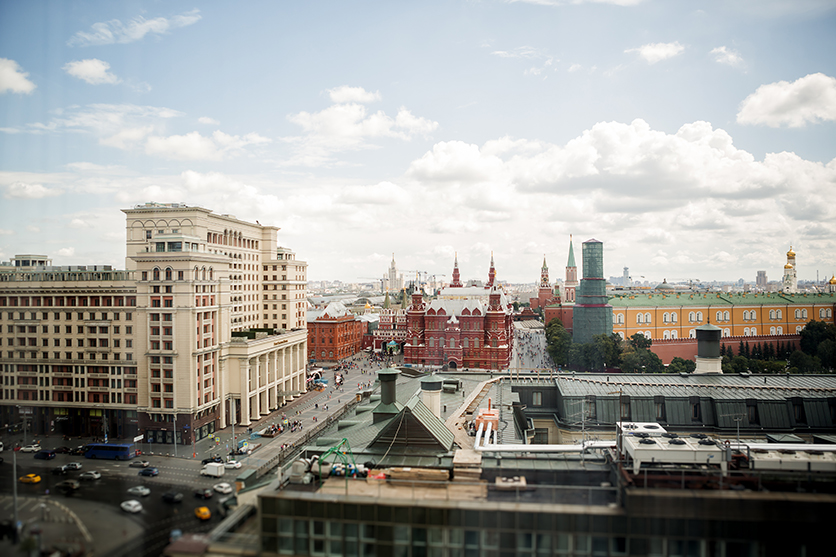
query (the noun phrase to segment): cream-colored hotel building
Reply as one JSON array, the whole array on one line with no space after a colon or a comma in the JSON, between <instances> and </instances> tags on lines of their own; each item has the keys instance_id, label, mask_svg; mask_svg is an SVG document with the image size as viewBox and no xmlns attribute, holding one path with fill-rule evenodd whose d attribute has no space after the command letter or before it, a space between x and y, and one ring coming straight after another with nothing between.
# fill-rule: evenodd
<instances>
[{"instance_id":1,"label":"cream-colored hotel building","mask_svg":"<svg viewBox=\"0 0 836 557\"><path fill-rule=\"evenodd\" d=\"M0 266L0 414L2 425L13 429L25 421L29 432L120 438L142 437L151 443L189 444L233 423L246 427L305 391L306 382L306 263L296 259L292 251L278 245L276 227L250 223L203 208L177 204L149 203L126 210L126 270L115 270L108 266L53 266L47 255L20 255Z\"/></svg>"}]
</instances>

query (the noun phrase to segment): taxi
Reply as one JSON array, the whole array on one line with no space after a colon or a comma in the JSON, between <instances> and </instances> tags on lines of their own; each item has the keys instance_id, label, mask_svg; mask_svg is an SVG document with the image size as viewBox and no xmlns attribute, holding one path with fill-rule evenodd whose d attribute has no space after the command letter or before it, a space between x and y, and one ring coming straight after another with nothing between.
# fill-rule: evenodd
<instances>
[{"instance_id":1,"label":"taxi","mask_svg":"<svg viewBox=\"0 0 836 557\"><path fill-rule=\"evenodd\" d=\"M203 506L195 509L195 515L198 519L203 520L209 520L211 517L211 513L208 507Z\"/></svg>"},{"instance_id":2,"label":"taxi","mask_svg":"<svg viewBox=\"0 0 836 557\"><path fill-rule=\"evenodd\" d=\"M41 482L41 477L37 474L32 473L20 477L19 480L22 483L30 483L32 484Z\"/></svg>"}]
</instances>

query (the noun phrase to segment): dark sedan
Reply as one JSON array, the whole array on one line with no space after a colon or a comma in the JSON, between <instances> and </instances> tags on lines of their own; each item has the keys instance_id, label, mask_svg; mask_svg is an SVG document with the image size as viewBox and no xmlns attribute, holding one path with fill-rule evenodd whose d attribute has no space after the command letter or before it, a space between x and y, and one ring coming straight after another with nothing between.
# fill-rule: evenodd
<instances>
[{"instance_id":1,"label":"dark sedan","mask_svg":"<svg viewBox=\"0 0 836 557\"><path fill-rule=\"evenodd\" d=\"M203 499L210 499L213 495L213 490L210 488L201 488L196 490L195 490L194 494L196 498Z\"/></svg>"},{"instance_id":2,"label":"dark sedan","mask_svg":"<svg viewBox=\"0 0 836 557\"><path fill-rule=\"evenodd\" d=\"M221 463L224 461L223 460L220 456L216 455L215 456L203 459L202 464L204 465L215 462L216 463Z\"/></svg>"},{"instance_id":3,"label":"dark sedan","mask_svg":"<svg viewBox=\"0 0 836 557\"><path fill-rule=\"evenodd\" d=\"M143 476L156 476L160 473L159 472L158 468L154 467L149 467L143 469L139 471L138 475Z\"/></svg>"},{"instance_id":4,"label":"dark sedan","mask_svg":"<svg viewBox=\"0 0 836 557\"><path fill-rule=\"evenodd\" d=\"M183 498L183 494L179 492L174 491L170 491L163 494L162 498L164 502L171 503L180 503Z\"/></svg>"}]
</instances>

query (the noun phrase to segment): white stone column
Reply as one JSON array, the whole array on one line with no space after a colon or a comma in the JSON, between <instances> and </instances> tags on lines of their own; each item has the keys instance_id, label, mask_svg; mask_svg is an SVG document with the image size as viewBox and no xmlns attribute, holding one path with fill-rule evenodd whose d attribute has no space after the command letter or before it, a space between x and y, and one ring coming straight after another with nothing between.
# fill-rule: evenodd
<instances>
[{"instance_id":1,"label":"white stone column","mask_svg":"<svg viewBox=\"0 0 836 557\"><path fill-rule=\"evenodd\" d=\"M245 427L251 425L250 416L250 364L249 359L242 359L241 370L241 425Z\"/></svg>"}]
</instances>

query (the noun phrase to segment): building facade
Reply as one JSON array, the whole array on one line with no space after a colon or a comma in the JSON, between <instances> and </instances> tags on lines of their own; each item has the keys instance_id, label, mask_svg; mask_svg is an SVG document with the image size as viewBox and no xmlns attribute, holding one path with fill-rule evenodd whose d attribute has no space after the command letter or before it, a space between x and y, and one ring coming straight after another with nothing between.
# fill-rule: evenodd
<instances>
[{"instance_id":1,"label":"building facade","mask_svg":"<svg viewBox=\"0 0 836 557\"><path fill-rule=\"evenodd\" d=\"M308 340L309 360L314 361L337 361L355 354L361 350L363 338L363 323L340 302L332 302L322 311L309 311L308 316Z\"/></svg>"},{"instance_id":2,"label":"building facade","mask_svg":"<svg viewBox=\"0 0 836 557\"><path fill-rule=\"evenodd\" d=\"M607 304L606 283L603 277L603 243L594 239L590 239L582 244L583 270L583 278L580 283L577 294L577 300L573 308L573 340L577 343L584 343L591 342L594 336L602 334L611 334L613 330L613 321L612 308Z\"/></svg>"},{"instance_id":3,"label":"building facade","mask_svg":"<svg viewBox=\"0 0 836 557\"><path fill-rule=\"evenodd\" d=\"M487 287L469 286L451 286L441 290L438 297L426 304L421 293L413 293L412 303L407 312L407 341L404 348L405 362L414 364L447 366L452 369L457 368L502 369L509 366L512 352L513 334L512 307L501 288L494 285L496 274L492 256ZM458 279L457 261L453 276ZM459 279L453 282L461 284Z\"/></svg>"},{"instance_id":4,"label":"building facade","mask_svg":"<svg viewBox=\"0 0 836 557\"><path fill-rule=\"evenodd\" d=\"M249 223L202 208L176 204L149 203L126 210L126 271L115 271L105 266L57 268L37 264L47 258L20 256L0 269L0 309L6 320L4 345L29 349L6 351L2 362L3 414L8 424L30 415L34 431L117 437L144 436L147 442L187 444L234 422L247 426L305 390L306 334L306 264L277 244L277 228ZM278 304L286 304L286 314L279 314Z\"/></svg>"}]
</instances>

